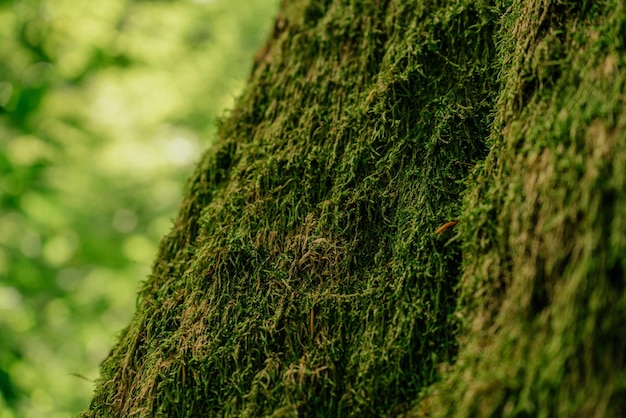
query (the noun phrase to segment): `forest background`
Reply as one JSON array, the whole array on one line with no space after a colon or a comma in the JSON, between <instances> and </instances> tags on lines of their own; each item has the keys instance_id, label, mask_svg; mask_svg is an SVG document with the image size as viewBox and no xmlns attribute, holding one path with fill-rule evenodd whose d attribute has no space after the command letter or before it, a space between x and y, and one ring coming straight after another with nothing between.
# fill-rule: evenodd
<instances>
[{"instance_id":1,"label":"forest background","mask_svg":"<svg viewBox=\"0 0 626 418\"><path fill-rule=\"evenodd\" d=\"M86 0L0 0L0 418L25 417L67 417L87 408L100 363L111 349L116 332L128 323L135 308L136 291L149 272L159 240L169 229L186 179L215 134L216 120L232 105L250 69L254 53L266 38L278 0L149 1L115 0L94 3Z\"/></svg>"}]
</instances>

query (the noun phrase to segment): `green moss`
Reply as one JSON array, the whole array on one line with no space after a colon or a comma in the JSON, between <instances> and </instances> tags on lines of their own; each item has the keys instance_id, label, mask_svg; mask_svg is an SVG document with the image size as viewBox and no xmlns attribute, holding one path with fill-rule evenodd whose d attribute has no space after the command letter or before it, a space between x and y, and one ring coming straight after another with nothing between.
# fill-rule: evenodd
<instances>
[{"instance_id":1,"label":"green moss","mask_svg":"<svg viewBox=\"0 0 626 418\"><path fill-rule=\"evenodd\" d=\"M560 2L516 4L503 20L515 23L502 35L501 59L508 64L497 108L496 126L491 135L492 150L469 183L462 219L464 263L459 312L466 321L459 357L444 382L430 388L426 403L436 404L434 416L622 416L625 404L626 302L624 290L625 218L626 145L624 131L624 51L623 36L624 8L621 2Z\"/></svg>"},{"instance_id":2,"label":"green moss","mask_svg":"<svg viewBox=\"0 0 626 418\"><path fill-rule=\"evenodd\" d=\"M137 314L102 367L102 375L87 416L338 416L385 416L409 413L419 416L597 416L618 414L624 390L624 316L625 176L626 146L623 133L623 46L620 41L625 12L618 2L489 2L483 1L413 2L363 0L350 2L297 1L284 3L266 47L258 53L246 92L220 128L217 145L207 152L188 185L177 222L164 241L152 274L142 290ZM458 218L460 224L435 235L436 227Z\"/></svg>"}]
</instances>

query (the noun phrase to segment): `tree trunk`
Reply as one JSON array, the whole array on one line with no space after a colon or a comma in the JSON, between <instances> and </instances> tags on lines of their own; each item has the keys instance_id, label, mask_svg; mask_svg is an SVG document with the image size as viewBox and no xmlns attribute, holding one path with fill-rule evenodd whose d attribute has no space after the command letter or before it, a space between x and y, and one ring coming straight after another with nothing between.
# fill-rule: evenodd
<instances>
[{"instance_id":1,"label":"tree trunk","mask_svg":"<svg viewBox=\"0 0 626 418\"><path fill-rule=\"evenodd\" d=\"M283 0L272 35L256 57L246 91L220 128L216 145L206 153L189 183L174 230L163 239L153 272L142 289L137 312L104 364L91 406L84 416L397 416L617 416L625 411L626 302L624 265L626 256L626 147L624 98L626 14L623 1L516 1Z\"/></svg>"}]
</instances>

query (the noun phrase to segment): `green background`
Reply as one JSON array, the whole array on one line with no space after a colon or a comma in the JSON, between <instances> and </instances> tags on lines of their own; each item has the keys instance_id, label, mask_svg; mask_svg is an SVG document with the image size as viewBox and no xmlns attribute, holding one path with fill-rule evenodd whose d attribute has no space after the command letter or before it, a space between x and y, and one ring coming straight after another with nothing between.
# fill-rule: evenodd
<instances>
[{"instance_id":1,"label":"green background","mask_svg":"<svg viewBox=\"0 0 626 418\"><path fill-rule=\"evenodd\" d=\"M140 282L149 274L159 240L169 230L186 177L215 136L216 121L231 106L252 66L253 56L268 35L278 0L150 1L20 0L0 2L0 417L64 417L78 413L88 405L100 362L105 358L118 332L131 318Z\"/></svg>"}]
</instances>

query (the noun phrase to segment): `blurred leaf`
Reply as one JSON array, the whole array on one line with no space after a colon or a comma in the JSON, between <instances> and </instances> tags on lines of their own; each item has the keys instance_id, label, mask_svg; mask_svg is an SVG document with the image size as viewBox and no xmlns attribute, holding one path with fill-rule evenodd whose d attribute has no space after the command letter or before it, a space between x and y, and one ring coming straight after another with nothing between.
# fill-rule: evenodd
<instances>
[{"instance_id":1,"label":"blurred leaf","mask_svg":"<svg viewBox=\"0 0 626 418\"><path fill-rule=\"evenodd\" d=\"M98 366L112 345L112 338L131 318L139 285L149 272L160 237L170 229L184 182L203 150L210 144L215 122L225 106L231 104L250 67L254 50L260 45L268 29L277 0L185 2L115 0L95 3L85 0L0 0L0 150L0 339L3 345L0 355L0 390L5 400L0 402L0 417L72 416L86 407L92 388L91 383L70 374L75 373L94 380Z\"/></svg>"}]
</instances>

